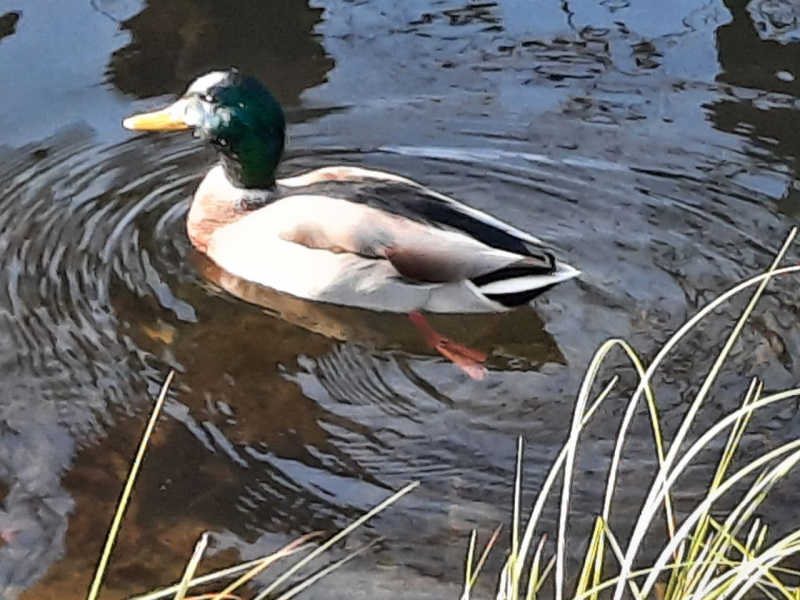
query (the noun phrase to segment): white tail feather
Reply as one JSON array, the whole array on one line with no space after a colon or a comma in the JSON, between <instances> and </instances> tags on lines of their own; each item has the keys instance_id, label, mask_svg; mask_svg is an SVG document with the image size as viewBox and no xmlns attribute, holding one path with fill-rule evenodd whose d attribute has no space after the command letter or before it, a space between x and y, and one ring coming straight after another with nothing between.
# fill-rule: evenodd
<instances>
[{"instance_id":1,"label":"white tail feather","mask_svg":"<svg viewBox=\"0 0 800 600\"><path fill-rule=\"evenodd\" d=\"M517 277L489 283L478 288L480 293L494 296L506 294L511 294L534 290L551 286L570 279L579 275L581 272L566 264L559 264L555 272L548 275L533 275L521 277Z\"/></svg>"}]
</instances>

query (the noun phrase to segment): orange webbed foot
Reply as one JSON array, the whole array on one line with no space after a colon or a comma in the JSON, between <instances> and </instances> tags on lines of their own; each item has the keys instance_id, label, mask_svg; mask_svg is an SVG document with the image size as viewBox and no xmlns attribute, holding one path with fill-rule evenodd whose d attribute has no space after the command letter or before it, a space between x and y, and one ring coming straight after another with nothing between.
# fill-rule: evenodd
<instances>
[{"instance_id":1,"label":"orange webbed foot","mask_svg":"<svg viewBox=\"0 0 800 600\"><path fill-rule=\"evenodd\" d=\"M470 348L444 336L434 330L420 312L414 311L409 314L410 320L420 331L427 344L458 367L474 380L481 380L485 378L488 372L485 363L487 357L486 353Z\"/></svg>"}]
</instances>

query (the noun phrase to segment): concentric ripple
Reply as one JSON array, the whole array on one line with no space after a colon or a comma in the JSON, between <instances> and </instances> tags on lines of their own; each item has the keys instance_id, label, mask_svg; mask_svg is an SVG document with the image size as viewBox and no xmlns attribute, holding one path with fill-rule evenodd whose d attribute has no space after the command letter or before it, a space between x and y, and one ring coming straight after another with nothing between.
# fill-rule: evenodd
<instances>
[{"instance_id":1,"label":"concentric ripple","mask_svg":"<svg viewBox=\"0 0 800 600\"><path fill-rule=\"evenodd\" d=\"M57 402L61 416L70 426L80 427L93 422L86 415L71 417L70 412L89 408L102 410L107 403L126 403L134 388L131 373L141 374L153 368L124 335L113 307L113 288L120 285L135 296L157 298L161 306L172 309L179 318L192 319L193 309L173 296L164 278L180 279L190 273L183 265L188 246L182 234L181 217L196 177L187 165L197 163L197 149L157 144L158 155L136 140L115 147L95 147L90 136L79 131L66 133L30 149L8 151L17 161L4 163L0 227L1 291L0 316L5 324L0 349L0 366L8 393L16 394L15 380L25 387L34 381L40 387L42 401ZM67 388L83 401L74 404L63 396Z\"/></svg>"},{"instance_id":2,"label":"concentric ripple","mask_svg":"<svg viewBox=\"0 0 800 600\"><path fill-rule=\"evenodd\" d=\"M123 297L151 298L180 318L191 319L195 311L169 291L175 282L191 276L181 260L189 248L182 235L181 217L194 179L197 149L165 142L157 146L157 154L135 139L118 146L97 146L89 132L71 129L43 142L22 149L0 150L0 377L3 383L0 413L0 475L10 486L0 518L2 530L20 531L13 544L0 548L0 582L12 589L36 579L61 552L67 521L73 502L60 481L74 459L76 449L101 438L122 412L138 411L160 379L165 366L131 340L114 304Z\"/></svg>"},{"instance_id":3,"label":"concentric ripple","mask_svg":"<svg viewBox=\"0 0 800 600\"><path fill-rule=\"evenodd\" d=\"M159 508L140 517L151 544L160 544L158 532L179 525L187 497L192 499L192 523L233 534L243 552L252 536L334 528L409 479L422 479L427 489L401 513L429 524L413 535L399 519L382 521L381 533L404 538L395 554L421 570L440 559L418 549L448 542L444 530L455 536L501 518L513 469L516 435L527 434L533 454L544 460L559 446L573 406L568 400L594 347L610 335L628 336L645 354L687 315L734 280L766 265L785 223L779 204L767 191L785 184L786 173L759 165L739 148L706 144L630 136L624 153L635 158L620 164L603 134L593 138L581 124L542 135L559 145L540 149L513 136L513 123L497 122L495 133L483 133L468 119L444 145L363 144L357 140L325 151L326 137L297 135L284 169L290 173L338 162L384 168L410 176L537 234L585 273L581 280L553 291L531 309L498 316L433 316L430 323L444 334L489 353L489 378L475 383L425 345L407 318L303 302L230 278L192 253L183 222L192 192L212 158L194 141L177 136L137 137L118 145L100 146L84 131L70 131L21 151L8 152L2 164L0 210L0 373L6 385L0 415L0 477L12 483L0 523L25 523L30 539L0 548L0 581L24 586L42 576L23 565L52 562L61 554L75 497L64 489L65 473L84 474L86 467L72 467L81 449L110 445L120 415L140 411L170 365L180 371L162 444L152 449L155 479L139 493L143 505ZM730 386L768 362L776 386L798 377L797 289L783 284L745 340L757 353L737 351ZM667 392L663 418L676 419L694 375L709 367L708 340L722 338L737 307L732 307L676 353L674 370L658 384ZM626 477L645 478L653 461L636 456L625 464ZM532 461L526 485L534 488L543 478L541 462ZM595 442L598 451L614 433L601 418ZM586 501L596 494L591 480L575 482ZM620 374L633 375L620 359ZM637 431L634 444L649 434Z\"/></svg>"}]
</instances>

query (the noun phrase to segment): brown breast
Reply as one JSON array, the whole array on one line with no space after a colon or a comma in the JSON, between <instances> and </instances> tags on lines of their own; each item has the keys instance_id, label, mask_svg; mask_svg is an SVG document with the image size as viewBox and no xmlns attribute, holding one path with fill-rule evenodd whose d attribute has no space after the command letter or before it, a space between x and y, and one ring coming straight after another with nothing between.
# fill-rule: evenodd
<instances>
[{"instance_id":1,"label":"brown breast","mask_svg":"<svg viewBox=\"0 0 800 600\"><path fill-rule=\"evenodd\" d=\"M241 201L241 191L232 186L224 175L222 167L218 166L211 170L203 180L194 196L187 219L187 231L192 244L200 253L206 253L212 235L219 228L237 221L250 212L245 203Z\"/></svg>"}]
</instances>

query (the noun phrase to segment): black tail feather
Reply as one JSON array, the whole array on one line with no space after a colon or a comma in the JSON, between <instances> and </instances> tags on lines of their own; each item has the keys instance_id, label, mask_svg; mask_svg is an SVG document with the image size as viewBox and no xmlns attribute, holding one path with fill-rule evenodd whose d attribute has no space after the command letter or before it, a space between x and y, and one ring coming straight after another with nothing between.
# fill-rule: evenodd
<instances>
[{"instance_id":1,"label":"black tail feather","mask_svg":"<svg viewBox=\"0 0 800 600\"><path fill-rule=\"evenodd\" d=\"M545 266L537 261L526 259L519 261L498 269L473 277L471 280L476 286L481 287L499 281L514 279L539 275L549 275L555 272L555 266L554 262Z\"/></svg>"},{"instance_id":2,"label":"black tail feather","mask_svg":"<svg viewBox=\"0 0 800 600\"><path fill-rule=\"evenodd\" d=\"M535 298L555 286L556 284L551 285L535 289L505 294L484 294L486 298L510 308L521 306L528 303Z\"/></svg>"}]
</instances>

